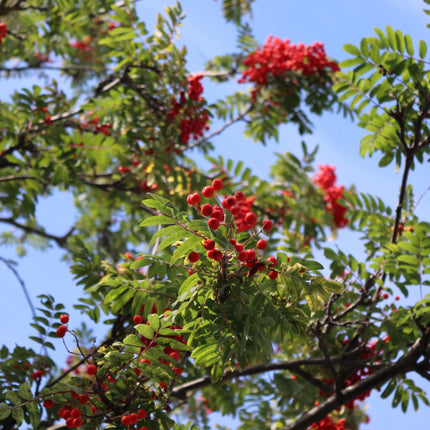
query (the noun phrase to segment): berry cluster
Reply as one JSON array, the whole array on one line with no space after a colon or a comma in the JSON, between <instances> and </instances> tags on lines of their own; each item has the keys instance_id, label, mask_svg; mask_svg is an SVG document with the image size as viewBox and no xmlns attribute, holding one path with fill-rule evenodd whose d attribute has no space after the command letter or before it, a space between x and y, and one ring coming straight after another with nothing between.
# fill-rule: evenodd
<instances>
[{"instance_id":1,"label":"berry cluster","mask_svg":"<svg viewBox=\"0 0 430 430\"><path fill-rule=\"evenodd\" d=\"M82 418L82 413L81 409L77 408L73 408L72 406L68 405L59 409L57 413L59 417L64 419L67 422L65 423L67 428L76 428L82 426L83 422L81 416ZM45 408L49 409L54 406L52 400L46 400L44 403Z\"/></svg>"},{"instance_id":2,"label":"berry cluster","mask_svg":"<svg viewBox=\"0 0 430 430\"><path fill-rule=\"evenodd\" d=\"M103 133L105 136L109 136L110 132L112 128L112 123L103 123L99 124L100 118L101 117L97 116L92 119L92 120L81 123L81 127L85 129L89 128L97 132ZM94 113L90 112L90 115Z\"/></svg>"},{"instance_id":3,"label":"berry cluster","mask_svg":"<svg viewBox=\"0 0 430 430\"><path fill-rule=\"evenodd\" d=\"M6 35L7 31L7 27L5 23L0 23L0 44L1 44Z\"/></svg>"},{"instance_id":4,"label":"berry cluster","mask_svg":"<svg viewBox=\"0 0 430 430\"><path fill-rule=\"evenodd\" d=\"M338 200L342 198L344 189L344 187L334 185L337 179L334 167L326 165L319 165L319 169L313 181L322 188L325 194L324 196L325 206L326 210L332 214L334 222L337 228L342 228L346 226L349 221L345 216L347 208L338 203Z\"/></svg>"},{"instance_id":5,"label":"berry cluster","mask_svg":"<svg viewBox=\"0 0 430 430\"><path fill-rule=\"evenodd\" d=\"M265 260L258 257L257 252L264 250L267 246L267 241L264 239L259 239L256 243L255 249L253 248L245 249L245 245L239 242L231 235L233 231L237 232L254 229L258 223L257 215L249 209L246 196L243 192L239 191L231 196L226 196L221 200L216 192L223 188L223 182L219 179L214 179L211 185L203 188L201 193L204 198L215 198L219 204L204 203L200 205L202 196L198 193L192 193L188 195L187 200L188 204L196 207L199 211L207 220L207 225L213 230L217 230L221 225L225 225L229 227L229 232L227 236L236 253L237 260L244 266L249 269L247 276L251 276L258 272L269 270L269 278L273 280L278 277L278 273L274 268L277 263L276 258L272 256ZM226 253L217 248L215 241L209 238L204 238L203 246L207 252L207 257L221 263L225 255L228 258ZM261 231L270 231L273 226L273 222L267 219L262 222ZM194 263L199 260L199 254L196 252L191 252L188 256L189 262ZM256 237L258 233L256 232L253 237Z\"/></svg>"},{"instance_id":6,"label":"berry cluster","mask_svg":"<svg viewBox=\"0 0 430 430\"><path fill-rule=\"evenodd\" d=\"M89 44L93 41L92 37L88 36L87 36L81 41L71 42L69 46L83 52L91 52L93 49L93 47Z\"/></svg>"},{"instance_id":7,"label":"berry cluster","mask_svg":"<svg viewBox=\"0 0 430 430\"><path fill-rule=\"evenodd\" d=\"M346 422L344 418L339 419L336 423L330 416L325 417L319 421L311 425L310 429L315 430L345 430L345 428Z\"/></svg>"},{"instance_id":8,"label":"berry cluster","mask_svg":"<svg viewBox=\"0 0 430 430\"><path fill-rule=\"evenodd\" d=\"M69 316L66 314L62 314L60 317L60 322L63 324L56 329L56 333L58 337L63 338L68 330L67 326L64 324L67 324L69 321Z\"/></svg>"},{"instance_id":9,"label":"berry cluster","mask_svg":"<svg viewBox=\"0 0 430 430\"><path fill-rule=\"evenodd\" d=\"M203 92L203 87L200 81L203 77L203 75L196 75L188 77L188 83L189 87L187 97L184 91L180 91L179 100L173 99L173 105L168 114L168 121L174 121L179 114L184 114L185 117L181 119L179 123L180 135L180 139L183 144L187 144L192 136L195 140L204 135L203 134L203 130L208 130L209 128L207 124L209 117L203 106L204 99L201 96ZM192 104L187 103L189 100Z\"/></svg>"},{"instance_id":10,"label":"berry cluster","mask_svg":"<svg viewBox=\"0 0 430 430\"><path fill-rule=\"evenodd\" d=\"M242 73L242 77L239 79L239 83L252 82L259 86L267 86L269 77L283 77L287 71L298 72L306 76L313 75L319 75L322 71L329 70L334 72L339 71L339 67L336 62L328 60L322 43L316 42L308 46L302 43L298 44L290 44L289 38L283 41L278 37L269 36L263 47L248 56L242 63L247 67Z\"/></svg>"}]
</instances>

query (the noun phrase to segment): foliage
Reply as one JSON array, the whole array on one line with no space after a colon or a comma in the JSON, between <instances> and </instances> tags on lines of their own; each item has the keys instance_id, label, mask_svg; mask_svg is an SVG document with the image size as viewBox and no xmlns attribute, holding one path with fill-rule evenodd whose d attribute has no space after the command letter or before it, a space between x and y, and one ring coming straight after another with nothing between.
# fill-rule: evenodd
<instances>
[{"instance_id":1,"label":"foliage","mask_svg":"<svg viewBox=\"0 0 430 430\"><path fill-rule=\"evenodd\" d=\"M0 3L0 78L40 75L48 84L15 90L10 101L0 101L0 222L11 229L2 231L2 245L14 244L22 255L28 246L46 247L54 243L63 249L82 296L75 307L95 323L105 323L107 336L97 343L86 326L79 330L64 306L48 295L40 296L41 307L35 310L32 340L40 351L21 346L0 349L0 422L4 430L28 425L45 430L58 423L69 428L207 429L212 410L239 416L240 428L327 429L355 429L367 419L360 404L374 389L381 389L383 399L393 394L392 407L428 404L425 391L406 375L411 371L430 381L430 295L410 307L394 303L416 286L430 285L430 223L417 218L408 174L430 154L429 124L430 92L426 42L413 43L411 37L389 27L363 39L359 46L344 45L351 57L339 65L327 57L322 44L295 45L272 36L260 47L245 20L254 2L223 0L222 7L226 20L237 26L237 51L210 59L201 75L191 75L186 68L187 50L175 42L185 14L178 2L159 15L153 33L139 20L134 1L92 0L19 0ZM312 132L309 112L320 115L334 108L354 117L368 133L361 142L360 156L379 154L381 168L394 161L403 172L397 207L391 208L382 199L337 185L334 166L315 166L316 151L302 142L302 155L279 154L269 182L253 175L243 162L235 163L214 152L213 138L235 123L244 123L245 136L263 144L278 137L279 124L295 124L300 134ZM78 219L66 234L58 236L41 227L36 216L39 200L61 189L73 195ZM327 243L341 227L361 232L366 252L365 261ZM238 83L237 91L210 103L203 97L206 81ZM73 345L65 371L49 358L49 351ZM213 166L205 172L194 159L196 147ZM0 257L24 286L11 261Z\"/></svg>"}]
</instances>

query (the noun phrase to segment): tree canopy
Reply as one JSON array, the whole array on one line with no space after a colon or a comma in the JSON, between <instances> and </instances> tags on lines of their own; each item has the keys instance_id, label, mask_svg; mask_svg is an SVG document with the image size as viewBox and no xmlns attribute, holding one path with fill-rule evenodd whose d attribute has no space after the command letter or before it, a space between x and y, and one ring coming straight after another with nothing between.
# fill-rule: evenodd
<instances>
[{"instance_id":1,"label":"tree canopy","mask_svg":"<svg viewBox=\"0 0 430 430\"><path fill-rule=\"evenodd\" d=\"M10 100L0 100L0 218L2 247L13 245L22 256L30 246L45 249L53 244L61 248L81 294L79 304L59 303L53 295L43 294L33 316L31 344L0 348L0 426L5 430L22 427L43 428L209 429L212 411L238 416L241 428L353 430L369 420L361 404L374 389L402 410L430 406L424 386L430 379L430 294L409 305L404 300L412 289L430 285L430 223L416 215L417 198L409 173L430 159L430 71L426 44L388 26L363 39L359 45L344 45L349 58L340 64L326 53L323 43L303 44L270 35L261 46L252 33L252 0L223 0L220 4L226 21L236 28L237 38L223 55L210 59L199 74L187 69L187 48L177 41L185 14L179 1L159 14L153 30L140 19L134 0L4 0L0 2L0 79L5 86L10 78L37 76L40 83L14 91ZM393 208L381 198L338 183L335 166L315 164L317 150L302 142L301 154L279 153L271 169L271 180L257 177L243 161L235 162L213 142L229 128L242 123L245 137L260 145L279 139L279 126L291 123L302 137L312 132L312 117L331 111L350 117L367 132L360 144L360 156L378 156L380 167L395 166L401 173L401 183L391 185L398 202ZM64 235L57 235L42 226L35 213L42 198L60 191L72 194L77 218ZM366 251L363 259L335 241L340 228L360 233ZM106 326L103 340L69 315L72 305L93 322ZM0 255L0 262L10 269L25 292L26 287L14 262ZM54 349L68 351L67 369L51 357ZM205 83L219 86L219 99L205 98ZM210 169L201 168L201 156L211 163Z\"/></svg>"}]
</instances>

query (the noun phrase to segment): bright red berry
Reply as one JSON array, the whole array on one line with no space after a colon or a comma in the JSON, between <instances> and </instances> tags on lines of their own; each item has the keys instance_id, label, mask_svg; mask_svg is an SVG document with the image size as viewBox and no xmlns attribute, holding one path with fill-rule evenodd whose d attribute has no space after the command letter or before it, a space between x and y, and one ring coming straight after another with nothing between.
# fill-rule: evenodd
<instances>
[{"instance_id":1,"label":"bright red berry","mask_svg":"<svg viewBox=\"0 0 430 430\"><path fill-rule=\"evenodd\" d=\"M246 251L247 255L247 260L249 261L251 261L255 260L256 256L256 251L254 249L250 249Z\"/></svg>"},{"instance_id":2,"label":"bright red berry","mask_svg":"<svg viewBox=\"0 0 430 430\"><path fill-rule=\"evenodd\" d=\"M209 239L208 239L203 243L203 247L207 250L211 250L215 248L215 242L213 240Z\"/></svg>"},{"instance_id":3,"label":"bright red berry","mask_svg":"<svg viewBox=\"0 0 430 430\"><path fill-rule=\"evenodd\" d=\"M257 243L256 245L258 249L263 250L267 247L267 241L263 239L260 239Z\"/></svg>"},{"instance_id":4,"label":"bright red berry","mask_svg":"<svg viewBox=\"0 0 430 430\"><path fill-rule=\"evenodd\" d=\"M255 213L251 211L245 215L245 220L246 224L247 224L252 227L253 226L257 223L257 217Z\"/></svg>"},{"instance_id":5,"label":"bright red berry","mask_svg":"<svg viewBox=\"0 0 430 430\"><path fill-rule=\"evenodd\" d=\"M202 195L207 198L209 198L213 196L214 194L214 188L210 186L207 186L202 189Z\"/></svg>"},{"instance_id":6,"label":"bright red berry","mask_svg":"<svg viewBox=\"0 0 430 430\"><path fill-rule=\"evenodd\" d=\"M92 375L96 375L97 371L97 366L93 364L89 364L87 367L87 374Z\"/></svg>"},{"instance_id":7,"label":"bright red berry","mask_svg":"<svg viewBox=\"0 0 430 430\"><path fill-rule=\"evenodd\" d=\"M143 317L141 315L135 314L133 318L133 322L136 324L142 324L143 320Z\"/></svg>"},{"instance_id":8,"label":"bright red berry","mask_svg":"<svg viewBox=\"0 0 430 430\"><path fill-rule=\"evenodd\" d=\"M211 204L209 203L205 203L207 204L202 205L201 209L202 215L210 217L213 211L213 208Z\"/></svg>"},{"instance_id":9,"label":"bright red berry","mask_svg":"<svg viewBox=\"0 0 430 430\"><path fill-rule=\"evenodd\" d=\"M199 259L199 254L196 252L191 252L188 256L189 261L192 263L194 263L198 261Z\"/></svg>"},{"instance_id":10,"label":"bright red berry","mask_svg":"<svg viewBox=\"0 0 430 430\"><path fill-rule=\"evenodd\" d=\"M133 424L137 423L138 419L138 415L135 413L131 413L129 417L131 424Z\"/></svg>"},{"instance_id":11,"label":"bright red berry","mask_svg":"<svg viewBox=\"0 0 430 430\"><path fill-rule=\"evenodd\" d=\"M192 193L188 195L187 200L188 204L193 205L200 203L201 197L198 193Z\"/></svg>"},{"instance_id":12,"label":"bright red berry","mask_svg":"<svg viewBox=\"0 0 430 430\"><path fill-rule=\"evenodd\" d=\"M220 179L214 179L212 183L212 188L217 191L221 190L223 187L223 181Z\"/></svg>"},{"instance_id":13,"label":"bright red berry","mask_svg":"<svg viewBox=\"0 0 430 430\"><path fill-rule=\"evenodd\" d=\"M243 192L239 191L237 192L236 192L234 196L237 201L242 201L246 200L246 196Z\"/></svg>"},{"instance_id":14,"label":"bright red berry","mask_svg":"<svg viewBox=\"0 0 430 430\"><path fill-rule=\"evenodd\" d=\"M77 408L74 408L71 413L71 416L74 418L80 418L82 414L81 410Z\"/></svg>"},{"instance_id":15,"label":"bright red berry","mask_svg":"<svg viewBox=\"0 0 430 430\"><path fill-rule=\"evenodd\" d=\"M216 218L210 218L207 223L209 227L213 230L219 229L218 228L220 224L220 221Z\"/></svg>"},{"instance_id":16,"label":"bright red berry","mask_svg":"<svg viewBox=\"0 0 430 430\"><path fill-rule=\"evenodd\" d=\"M125 426L129 426L131 424L129 415L126 415L121 418L121 423Z\"/></svg>"},{"instance_id":17,"label":"bright red berry","mask_svg":"<svg viewBox=\"0 0 430 430\"><path fill-rule=\"evenodd\" d=\"M56 333L56 335L61 338L63 338L65 335L67 331L67 327L65 325L61 325L57 328Z\"/></svg>"},{"instance_id":18,"label":"bright red berry","mask_svg":"<svg viewBox=\"0 0 430 430\"><path fill-rule=\"evenodd\" d=\"M269 258L268 256L268 261L272 262L272 265L269 266L272 267L276 266L277 262L276 258L274 256L270 256Z\"/></svg>"},{"instance_id":19,"label":"bright red berry","mask_svg":"<svg viewBox=\"0 0 430 430\"><path fill-rule=\"evenodd\" d=\"M130 252L126 252L124 255L124 257L130 260L133 260L133 256Z\"/></svg>"},{"instance_id":20,"label":"bright red berry","mask_svg":"<svg viewBox=\"0 0 430 430\"><path fill-rule=\"evenodd\" d=\"M274 271L271 271L269 274L269 278L273 280L275 280L278 276L278 272Z\"/></svg>"},{"instance_id":21,"label":"bright red berry","mask_svg":"<svg viewBox=\"0 0 430 430\"><path fill-rule=\"evenodd\" d=\"M264 230L269 231L273 228L273 222L270 220L265 220L262 222L262 226Z\"/></svg>"},{"instance_id":22,"label":"bright red berry","mask_svg":"<svg viewBox=\"0 0 430 430\"><path fill-rule=\"evenodd\" d=\"M211 218L214 218L221 222L224 221L224 214L223 210L219 207L214 207L214 209L211 215Z\"/></svg>"},{"instance_id":23,"label":"bright red berry","mask_svg":"<svg viewBox=\"0 0 430 430\"><path fill-rule=\"evenodd\" d=\"M60 317L60 322L63 324L67 324L69 321L69 316L66 314L62 314Z\"/></svg>"}]
</instances>

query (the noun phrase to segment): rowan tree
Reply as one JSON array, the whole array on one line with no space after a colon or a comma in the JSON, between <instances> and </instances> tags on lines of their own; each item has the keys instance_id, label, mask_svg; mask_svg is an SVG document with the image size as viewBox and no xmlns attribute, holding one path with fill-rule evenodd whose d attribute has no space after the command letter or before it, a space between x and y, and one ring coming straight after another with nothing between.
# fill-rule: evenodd
<instances>
[{"instance_id":1,"label":"rowan tree","mask_svg":"<svg viewBox=\"0 0 430 430\"><path fill-rule=\"evenodd\" d=\"M44 83L15 91L10 101L0 101L0 192L2 245L16 245L20 253L30 246L58 245L63 251L82 294L76 309L95 323L104 323L106 338L93 340L69 314L73 303L58 304L53 296L43 295L32 324L34 328L33 344L0 349L0 424L4 430L26 426L47 430L57 424L65 428L208 429L210 412L239 413L241 428L320 429L330 430L355 429L368 419L360 403L375 389L404 410L430 404L421 385L430 379L430 295L411 305L403 304L411 288L430 284L430 223L416 216L413 184L408 180L410 172L429 158L430 79L427 45L389 27L363 39L359 46L344 45L351 58L339 64L327 55L323 43L299 44L270 35L262 46L253 38L250 18L252 0L222 1L225 19L237 28L237 51L211 59L198 75L187 69L187 50L176 42L184 12L178 2L159 15L154 31L138 18L135 2L106 0L3 0L0 4L0 70L2 82L21 75L39 76ZM379 167L395 164L402 173L401 183L391 186L398 197L396 207L391 207L381 198L339 185L334 166L315 164L316 150L302 143L302 154L279 154L270 181L254 176L244 163L226 159L212 141L228 127L243 123L245 136L263 145L277 137L280 124L293 124L301 135L312 132L310 113L320 115L331 109L350 116L369 133L362 139L360 154L380 156ZM43 229L35 216L39 199L58 190L72 193L79 218L63 237ZM362 261L330 240L340 228L361 233L367 255ZM204 87L208 84L236 83L235 91L217 100L205 100ZM50 358L51 349L69 352L67 370ZM213 165L205 171L195 159L202 153ZM10 260L0 257L22 282Z\"/></svg>"}]
</instances>

